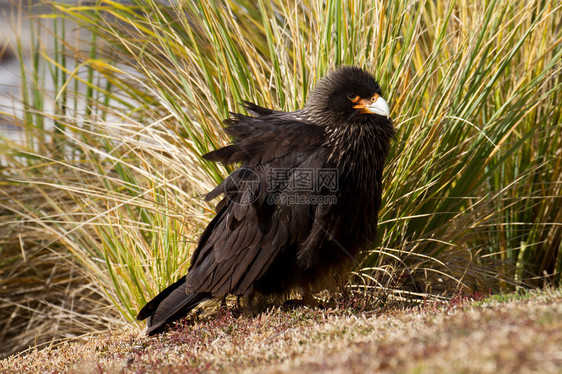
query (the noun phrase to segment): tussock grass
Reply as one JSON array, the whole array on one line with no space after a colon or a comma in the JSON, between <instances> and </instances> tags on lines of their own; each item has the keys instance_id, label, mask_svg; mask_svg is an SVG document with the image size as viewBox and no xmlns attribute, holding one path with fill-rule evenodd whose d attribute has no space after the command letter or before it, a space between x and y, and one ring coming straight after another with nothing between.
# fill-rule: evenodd
<instances>
[{"instance_id":1,"label":"tussock grass","mask_svg":"<svg viewBox=\"0 0 562 374\"><path fill-rule=\"evenodd\" d=\"M494 291L560 282L562 267L562 157L562 127L560 118L561 2L463 1L324 2L312 1L178 1L167 7L150 0L136 0L128 5L100 0L81 4L53 3L53 13L38 17L28 65L23 64L22 112L6 113L25 136L25 142L15 142L1 135L0 250L10 264L0 269L1 297L18 306L25 305L27 285L13 276L44 262L66 267L65 279L81 280L104 307L112 306L124 320L132 320L139 306L186 271L198 234L214 213L202 198L229 170L201 159L201 155L228 142L219 124L243 99L285 110L301 108L315 80L337 64L359 65L375 73L390 104L398 133L386 168L384 200L380 218L379 239L352 277L349 289L388 298L449 297L455 294ZM87 311L74 318L76 333L89 331ZM20 324L1 323L5 336L16 336ZM17 309L6 307L0 313L27 320ZM41 26L48 21L54 24L51 35ZM49 53L43 47L46 39L54 41ZM59 323L51 312L44 323ZM22 62L26 54L20 46L18 53ZM45 274L36 283L45 285Z\"/></svg>"}]
</instances>

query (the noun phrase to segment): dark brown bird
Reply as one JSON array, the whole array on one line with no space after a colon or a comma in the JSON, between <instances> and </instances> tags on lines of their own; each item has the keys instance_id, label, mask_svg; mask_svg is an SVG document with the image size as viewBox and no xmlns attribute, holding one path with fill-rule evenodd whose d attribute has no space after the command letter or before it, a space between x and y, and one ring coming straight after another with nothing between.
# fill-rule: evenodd
<instances>
[{"instance_id":1,"label":"dark brown bird","mask_svg":"<svg viewBox=\"0 0 562 374\"><path fill-rule=\"evenodd\" d=\"M332 280L347 274L360 252L374 242L381 197L383 167L394 131L389 115L389 107L382 95L379 85L370 74L356 67L340 67L321 79L310 95L304 108L293 112L280 112L245 102L247 108L254 116L235 114L226 123L226 132L235 139L232 144L204 155L205 159L229 164L240 163L240 167L207 195L207 200L226 195L217 206L217 215L206 228L192 257L188 274L164 290L142 308L136 319L147 320L147 335L162 331L167 324L184 316L201 302L231 294L245 297L286 295L295 290L306 294L326 288Z\"/></svg>"}]
</instances>

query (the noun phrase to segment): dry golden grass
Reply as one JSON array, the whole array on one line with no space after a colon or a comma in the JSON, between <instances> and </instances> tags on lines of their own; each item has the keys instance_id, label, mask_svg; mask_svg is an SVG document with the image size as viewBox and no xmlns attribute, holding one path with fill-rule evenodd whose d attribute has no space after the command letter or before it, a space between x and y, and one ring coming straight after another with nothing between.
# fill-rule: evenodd
<instances>
[{"instance_id":1,"label":"dry golden grass","mask_svg":"<svg viewBox=\"0 0 562 374\"><path fill-rule=\"evenodd\" d=\"M389 309L384 312L358 312L348 308L326 310L302 308L286 311L275 309L256 317L236 316L224 309L215 319L190 325L179 325L172 331L156 337L146 337L134 327L96 337L91 336L86 342L66 342L54 347L14 355L0 362L1 372L136 372L197 373L201 372L278 373L312 372L321 373L409 372L414 373L526 373L530 372L557 373L562 372L562 290L531 291L521 296L495 297L481 301L458 300L446 303L437 303Z\"/></svg>"}]
</instances>

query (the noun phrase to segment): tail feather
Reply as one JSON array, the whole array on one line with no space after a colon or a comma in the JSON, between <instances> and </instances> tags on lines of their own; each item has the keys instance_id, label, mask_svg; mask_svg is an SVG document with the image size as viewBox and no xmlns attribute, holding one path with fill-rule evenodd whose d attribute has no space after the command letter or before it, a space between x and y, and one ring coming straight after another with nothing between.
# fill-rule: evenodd
<instances>
[{"instance_id":1,"label":"tail feather","mask_svg":"<svg viewBox=\"0 0 562 374\"><path fill-rule=\"evenodd\" d=\"M186 294L186 280L184 276L182 278L164 290L142 308L137 315L137 320L143 320L148 318L147 323L146 335L152 335L158 333L168 324L183 317L191 310L204 301L213 297L208 293L200 293Z\"/></svg>"}]
</instances>

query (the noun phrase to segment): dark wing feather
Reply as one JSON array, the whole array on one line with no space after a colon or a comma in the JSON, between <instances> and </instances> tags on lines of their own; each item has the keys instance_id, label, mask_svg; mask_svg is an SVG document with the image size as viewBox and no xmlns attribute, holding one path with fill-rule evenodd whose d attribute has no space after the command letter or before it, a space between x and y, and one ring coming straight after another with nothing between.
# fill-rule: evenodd
<instances>
[{"instance_id":1,"label":"dark wing feather","mask_svg":"<svg viewBox=\"0 0 562 374\"><path fill-rule=\"evenodd\" d=\"M242 102L245 108L252 113L253 113L258 116L270 115L275 113L279 113L281 112L259 106L258 105L247 101Z\"/></svg>"},{"instance_id":2,"label":"dark wing feather","mask_svg":"<svg viewBox=\"0 0 562 374\"><path fill-rule=\"evenodd\" d=\"M208 200L224 193L227 197L218 205L222 208L204 233L193 256L187 279L187 291L195 293L209 293L220 296L230 293L238 295L247 295L252 292L254 282L264 275L282 252L291 248L296 252L295 244L305 239L314 220L309 204L291 205L277 203L271 204L270 197L275 192L295 193L289 185L291 178L295 178L295 170L303 168L322 168L326 159L324 145L325 137L323 128L296 120L288 113L268 112L256 106L251 110L262 115L256 118L235 114L226 131L235 138L233 144L205 155L206 160L218 161L228 164L239 162L243 165L228 177L208 195ZM272 191L268 182L273 168L282 168L288 171L283 181ZM253 197L251 201L244 201L248 196ZM260 183L254 183L257 175ZM312 193L305 190L299 194Z\"/></svg>"},{"instance_id":3,"label":"dark wing feather","mask_svg":"<svg viewBox=\"0 0 562 374\"><path fill-rule=\"evenodd\" d=\"M203 156L206 160L231 164L242 162L245 167L252 167L268 164L285 157L293 157L311 152L322 146L325 140L324 130L318 126L305 122L295 120L293 114L279 112L268 116L250 117L239 114L234 114L232 119L225 121L226 126L225 131L236 140L230 145L213 151ZM290 167L296 166L287 160L282 160ZM231 183L227 177L223 183Z\"/></svg>"}]
</instances>

